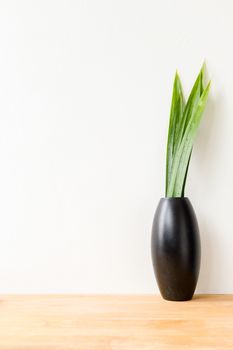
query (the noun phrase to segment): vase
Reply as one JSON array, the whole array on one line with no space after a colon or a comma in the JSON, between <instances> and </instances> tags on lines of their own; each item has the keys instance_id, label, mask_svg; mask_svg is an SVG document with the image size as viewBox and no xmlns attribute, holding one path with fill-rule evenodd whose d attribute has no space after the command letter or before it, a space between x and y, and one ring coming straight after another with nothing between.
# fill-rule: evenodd
<instances>
[{"instance_id":1,"label":"vase","mask_svg":"<svg viewBox=\"0 0 233 350\"><path fill-rule=\"evenodd\" d=\"M201 250L200 239L198 224L194 210L188 198L184 197L177 198L161 198L154 216L152 231L151 246L152 259L155 276L158 284L159 289L163 298L172 301L186 301L192 299L196 286L199 274Z\"/></svg>"}]
</instances>

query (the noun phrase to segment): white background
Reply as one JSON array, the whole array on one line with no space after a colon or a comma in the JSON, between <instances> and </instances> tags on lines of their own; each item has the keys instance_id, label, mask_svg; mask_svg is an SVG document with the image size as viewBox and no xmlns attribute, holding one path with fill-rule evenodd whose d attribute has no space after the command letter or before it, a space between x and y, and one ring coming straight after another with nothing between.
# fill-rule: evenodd
<instances>
[{"instance_id":1,"label":"white background","mask_svg":"<svg viewBox=\"0 0 233 350\"><path fill-rule=\"evenodd\" d=\"M207 74L212 80L211 94L194 150L185 194L192 200L200 224L202 243L202 264L197 292L233 293L233 157L233 40L233 4L231 0L156 1L114 0L60 1L56 0L0 1L0 293L153 293L158 291L153 274L150 253L150 237L152 220L159 198L164 196L165 152L172 83L176 68L178 69L187 95L205 58L207 67Z\"/></svg>"}]
</instances>

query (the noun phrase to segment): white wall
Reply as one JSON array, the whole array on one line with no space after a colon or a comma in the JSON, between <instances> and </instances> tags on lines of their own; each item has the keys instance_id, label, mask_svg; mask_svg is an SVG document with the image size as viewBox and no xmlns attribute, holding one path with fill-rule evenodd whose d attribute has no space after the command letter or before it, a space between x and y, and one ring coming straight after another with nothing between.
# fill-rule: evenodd
<instances>
[{"instance_id":1,"label":"white wall","mask_svg":"<svg viewBox=\"0 0 233 350\"><path fill-rule=\"evenodd\" d=\"M200 224L202 240L202 263L198 292L233 293L233 230L232 226L233 206L233 136L233 54L232 43L233 23L232 18L233 2L229 0L158 1L112 0L60 1L56 0L0 1L0 292L35 293L59 292L86 293L158 293L153 274L150 253L150 235L152 219L159 199L164 193L165 147L173 77L177 67L180 72L185 91L189 90L205 58L209 74L212 79L212 91L193 155L186 194L193 202Z\"/></svg>"}]
</instances>

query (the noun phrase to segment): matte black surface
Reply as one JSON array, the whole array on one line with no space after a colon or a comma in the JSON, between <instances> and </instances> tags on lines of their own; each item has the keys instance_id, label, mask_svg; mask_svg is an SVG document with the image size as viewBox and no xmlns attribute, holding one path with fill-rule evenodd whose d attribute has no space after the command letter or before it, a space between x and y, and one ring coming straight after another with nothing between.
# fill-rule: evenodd
<instances>
[{"instance_id":1,"label":"matte black surface","mask_svg":"<svg viewBox=\"0 0 233 350\"><path fill-rule=\"evenodd\" d=\"M167 300L180 301L190 300L194 293L196 287L200 266L200 239L198 225L194 210L188 198L162 198L159 203L156 211L153 223L152 232L151 247L153 266L158 285L163 298Z\"/></svg>"}]
</instances>

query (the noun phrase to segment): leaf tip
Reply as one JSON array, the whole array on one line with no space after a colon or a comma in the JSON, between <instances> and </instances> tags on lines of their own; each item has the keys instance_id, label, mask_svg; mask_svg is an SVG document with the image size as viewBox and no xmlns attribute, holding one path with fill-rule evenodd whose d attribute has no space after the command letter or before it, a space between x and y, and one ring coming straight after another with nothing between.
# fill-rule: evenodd
<instances>
[{"instance_id":1,"label":"leaf tip","mask_svg":"<svg viewBox=\"0 0 233 350\"><path fill-rule=\"evenodd\" d=\"M205 58L201 67L201 71L203 75L206 69L206 61Z\"/></svg>"},{"instance_id":2,"label":"leaf tip","mask_svg":"<svg viewBox=\"0 0 233 350\"><path fill-rule=\"evenodd\" d=\"M174 78L175 81L179 80L179 74L177 69L176 68L175 75L175 80Z\"/></svg>"},{"instance_id":3,"label":"leaf tip","mask_svg":"<svg viewBox=\"0 0 233 350\"><path fill-rule=\"evenodd\" d=\"M210 79L206 87L207 90L209 90L211 86L212 81Z\"/></svg>"}]
</instances>

